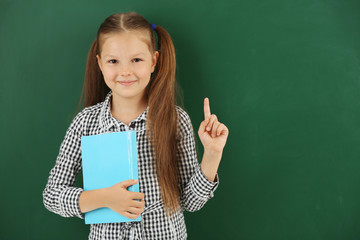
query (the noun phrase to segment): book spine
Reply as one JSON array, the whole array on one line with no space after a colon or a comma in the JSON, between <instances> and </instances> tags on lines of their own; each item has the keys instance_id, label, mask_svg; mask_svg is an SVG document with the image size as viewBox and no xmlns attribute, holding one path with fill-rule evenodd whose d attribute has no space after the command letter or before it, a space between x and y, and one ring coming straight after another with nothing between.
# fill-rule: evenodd
<instances>
[{"instance_id":1,"label":"book spine","mask_svg":"<svg viewBox=\"0 0 360 240\"><path fill-rule=\"evenodd\" d=\"M132 150L132 138L131 131L127 131L128 153L129 172L129 177L130 179L134 179L133 161ZM134 186L131 186L129 189L129 191L135 191Z\"/></svg>"}]
</instances>

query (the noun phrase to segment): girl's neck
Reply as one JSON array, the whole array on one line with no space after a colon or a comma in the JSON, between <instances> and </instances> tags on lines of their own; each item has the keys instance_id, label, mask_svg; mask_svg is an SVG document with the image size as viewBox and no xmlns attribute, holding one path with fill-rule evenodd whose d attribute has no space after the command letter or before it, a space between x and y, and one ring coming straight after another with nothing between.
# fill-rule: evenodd
<instances>
[{"instance_id":1,"label":"girl's neck","mask_svg":"<svg viewBox=\"0 0 360 240\"><path fill-rule=\"evenodd\" d=\"M131 121L135 119L143 112L144 112L147 107L147 100L145 96L145 95L139 98L122 98L115 94L113 94L112 97L111 102L111 106L110 110L113 117L119 120L124 123L124 124L129 125Z\"/></svg>"}]
</instances>

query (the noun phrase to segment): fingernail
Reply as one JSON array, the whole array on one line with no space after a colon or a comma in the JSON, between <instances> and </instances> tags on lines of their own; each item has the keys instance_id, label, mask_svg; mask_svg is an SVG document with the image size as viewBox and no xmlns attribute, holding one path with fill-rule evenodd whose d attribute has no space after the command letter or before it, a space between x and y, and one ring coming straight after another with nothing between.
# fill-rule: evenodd
<instances>
[{"instance_id":1,"label":"fingernail","mask_svg":"<svg viewBox=\"0 0 360 240\"><path fill-rule=\"evenodd\" d=\"M210 127L207 127L206 130L209 131L210 131Z\"/></svg>"}]
</instances>

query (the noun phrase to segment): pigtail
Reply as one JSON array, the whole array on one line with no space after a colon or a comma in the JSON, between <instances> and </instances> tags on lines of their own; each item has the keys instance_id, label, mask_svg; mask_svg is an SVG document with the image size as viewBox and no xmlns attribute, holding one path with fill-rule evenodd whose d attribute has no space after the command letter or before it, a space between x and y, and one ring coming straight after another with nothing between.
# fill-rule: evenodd
<instances>
[{"instance_id":1,"label":"pigtail","mask_svg":"<svg viewBox=\"0 0 360 240\"><path fill-rule=\"evenodd\" d=\"M154 143L156 158L156 167L161 193L167 214L169 215L178 209L180 201L180 196L178 183L177 150L176 134L177 130L177 114L175 108L175 85L176 59L174 46L170 36L164 28L156 26L155 30L158 37L158 44L159 56L154 76L150 84L148 92L149 113L149 127Z\"/></svg>"},{"instance_id":2,"label":"pigtail","mask_svg":"<svg viewBox=\"0 0 360 240\"><path fill-rule=\"evenodd\" d=\"M176 63L176 59L175 50L172 40L170 36L166 30L160 26L156 26L155 31L157 33L158 41L158 49L160 54L159 57L156 72L155 71L156 77L161 78L167 79L171 81L171 85L170 83L169 86L174 87L175 81ZM166 84L165 82L164 85Z\"/></svg>"},{"instance_id":3,"label":"pigtail","mask_svg":"<svg viewBox=\"0 0 360 240\"><path fill-rule=\"evenodd\" d=\"M98 54L99 50L98 42L97 37L93 42L90 48L88 55L85 74L84 83L80 98L79 105L80 106L83 100L83 108L93 105L105 100L106 95L110 90L105 82L100 68L99 68L96 56Z\"/></svg>"}]
</instances>

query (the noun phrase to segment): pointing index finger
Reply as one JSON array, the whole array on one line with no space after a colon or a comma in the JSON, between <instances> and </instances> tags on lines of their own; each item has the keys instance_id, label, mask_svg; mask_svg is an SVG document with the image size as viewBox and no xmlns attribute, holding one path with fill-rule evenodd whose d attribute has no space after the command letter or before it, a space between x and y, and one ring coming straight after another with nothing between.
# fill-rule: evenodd
<instances>
[{"instance_id":1,"label":"pointing index finger","mask_svg":"<svg viewBox=\"0 0 360 240\"><path fill-rule=\"evenodd\" d=\"M209 119L211 115L209 103L209 99L207 98L205 98L204 101L204 115L205 119Z\"/></svg>"}]
</instances>

